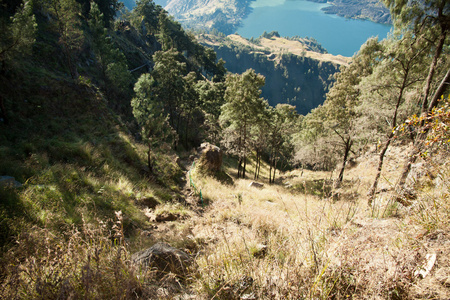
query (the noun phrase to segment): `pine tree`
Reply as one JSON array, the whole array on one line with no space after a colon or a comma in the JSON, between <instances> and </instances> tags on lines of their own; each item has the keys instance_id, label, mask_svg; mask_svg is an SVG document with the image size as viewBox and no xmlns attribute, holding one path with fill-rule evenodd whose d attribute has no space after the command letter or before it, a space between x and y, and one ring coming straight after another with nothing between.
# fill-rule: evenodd
<instances>
[{"instance_id":1,"label":"pine tree","mask_svg":"<svg viewBox=\"0 0 450 300\"><path fill-rule=\"evenodd\" d=\"M155 93L157 82L148 74L143 74L136 83L134 89L135 93L135 97L132 99L131 104L133 110L133 114L136 120L141 127L142 138L148 144L147 161L150 174L153 174L153 148L160 148L163 143L174 144L177 140L176 134L169 123L169 117L165 111L162 102L159 101Z\"/></svg>"},{"instance_id":2,"label":"pine tree","mask_svg":"<svg viewBox=\"0 0 450 300\"><path fill-rule=\"evenodd\" d=\"M250 136L251 128L254 124L258 115L262 113L267 106L267 102L260 98L261 91L260 88L265 84L265 77L259 74L256 74L254 70L250 69L240 75L238 74L229 75L226 80L225 103L222 107L222 112L219 120L224 128L224 142L227 146L229 152L238 156L238 177L245 178L247 158L250 150Z\"/></svg>"},{"instance_id":3,"label":"pine tree","mask_svg":"<svg viewBox=\"0 0 450 300\"><path fill-rule=\"evenodd\" d=\"M6 61L10 61L15 57L30 53L31 48L35 41L35 35L37 30L37 26L34 14L33 14L31 1L25 1L17 10L15 14L11 17L0 18L0 57L1 69L6 62Z\"/></svg>"}]
</instances>

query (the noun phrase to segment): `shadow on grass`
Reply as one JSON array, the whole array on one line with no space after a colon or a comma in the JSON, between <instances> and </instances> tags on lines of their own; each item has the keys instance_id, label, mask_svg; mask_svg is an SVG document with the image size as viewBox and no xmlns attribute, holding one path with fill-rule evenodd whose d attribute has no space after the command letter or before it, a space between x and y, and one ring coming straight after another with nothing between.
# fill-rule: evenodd
<instances>
[{"instance_id":1,"label":"shadow on grass","mask_svg":"<svg viewBox=\"0 0 450 300\"><path fill-rule=\"evenodd\" d=\"M332 188L332 180L322 179L316 179L312 180L305 180L298 184L291 186L289 190L294 193L313 195L317 196L321 198L326 198L331 196Z\"/></svg>"},{"instance_id":2,"label":"shadow on grass","mask_svg":"<svg viewBox=\"0 0 450 300\"><path fill-rule=\"evenodd\" d=\"M0 253L5 251L15 242L15 237L20 233L22 228L26 222L30 222L34 219L32 215L30 215L31 209L24 204L18 194L18 189L6 187L0 187Z\"/></svg>"}]
</instances>

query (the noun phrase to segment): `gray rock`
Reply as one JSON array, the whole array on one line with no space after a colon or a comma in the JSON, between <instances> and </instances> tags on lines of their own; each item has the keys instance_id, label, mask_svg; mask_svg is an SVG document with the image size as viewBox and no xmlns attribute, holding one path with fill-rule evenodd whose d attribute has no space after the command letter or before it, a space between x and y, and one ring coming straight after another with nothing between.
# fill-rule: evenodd
<instances>
[{"instance_id":1,"label":"gray rock","mask_svg":"<svg viewBox=\"0 0 450 300\"><path fill-rule=\"evenodd\" d=\"M0 176L0 187L6 187L15 188L22 187L23 185L23 184L15 180L15 178L11 176Z\"/></svg>"},{"instance_id":2,"label":"gray rock","mask_svg":"<svg viewBox=\"0 0 450 300\"><path fill-rule=\"evenodd\" d=\"M249 187L263 188L264 186L264 184L256 182L251 182L249 185Z\"/></svg>"},{"instance_id":3,"label":"gray rock","mask_svg":"<svg viewBox=\"0 0 450 300\"><path fill-rule=\"evenodd\" d=\"M131 257L132 262L145 268L155 268L159 271L165 273L171 272L178 275L182 275L186 273L188 268L192 263L192 258L186 253L165 243L158 243L147 249L133 254Z\"/></svg>"}]
</instances>

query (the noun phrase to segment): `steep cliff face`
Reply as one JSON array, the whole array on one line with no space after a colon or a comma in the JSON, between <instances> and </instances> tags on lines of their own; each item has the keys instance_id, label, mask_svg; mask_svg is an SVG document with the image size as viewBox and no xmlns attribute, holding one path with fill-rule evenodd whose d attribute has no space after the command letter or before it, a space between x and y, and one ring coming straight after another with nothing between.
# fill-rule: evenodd
<instances>
[{"instance_id":1,"label":"steep cliff face","mask_svg":"<svg viewBox=\"0 0 450 300\"><path fill-rule=\"evenodd\" d=\"M339 70L339 66L348 63L348 58L310 51L307 43L300 40L289 40L277 37L261 38L251 42L237 35L231 35L226 38L220 38L209 35L200 35L198 38L200 43L211 47L217 52L217 56L226 62L225 66L230 72L241 73L250 68L266 77L266 83L262 90L262 96L268 100L270 105L274 106L279 103L288 103L296 106L298 113L305 114L324 102L326 93L333 81L332 75Z\"/></svg>"}]
</instances>

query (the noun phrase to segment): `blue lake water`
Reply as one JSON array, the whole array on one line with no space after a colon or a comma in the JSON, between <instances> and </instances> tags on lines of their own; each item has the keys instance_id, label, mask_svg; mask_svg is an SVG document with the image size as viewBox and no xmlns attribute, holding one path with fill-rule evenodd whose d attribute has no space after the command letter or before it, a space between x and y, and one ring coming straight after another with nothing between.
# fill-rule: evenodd
<instances>
[{"instance_id":1,"label":"blue lake water","mask_svg":"<svg viewBox=\"0 0 450 300\"><path fill-rule=\"evenodd\" d=\"M337 55L351 56L359 50L362 44L369 38L373 36L378 36L380 40L385 38L391 29L391 25L380 24L369 21L348 19L334 15L325 14L320 8L328 5L311 2L304 0L256 0L252 5L253 11L248 17L243 20L242 25L237 31L238 35L248 38L261 36L264 31L268 32L277 31L281 36L288 37L295 36L315 38L329 53Z\"/></svg>"}]
</instances>

